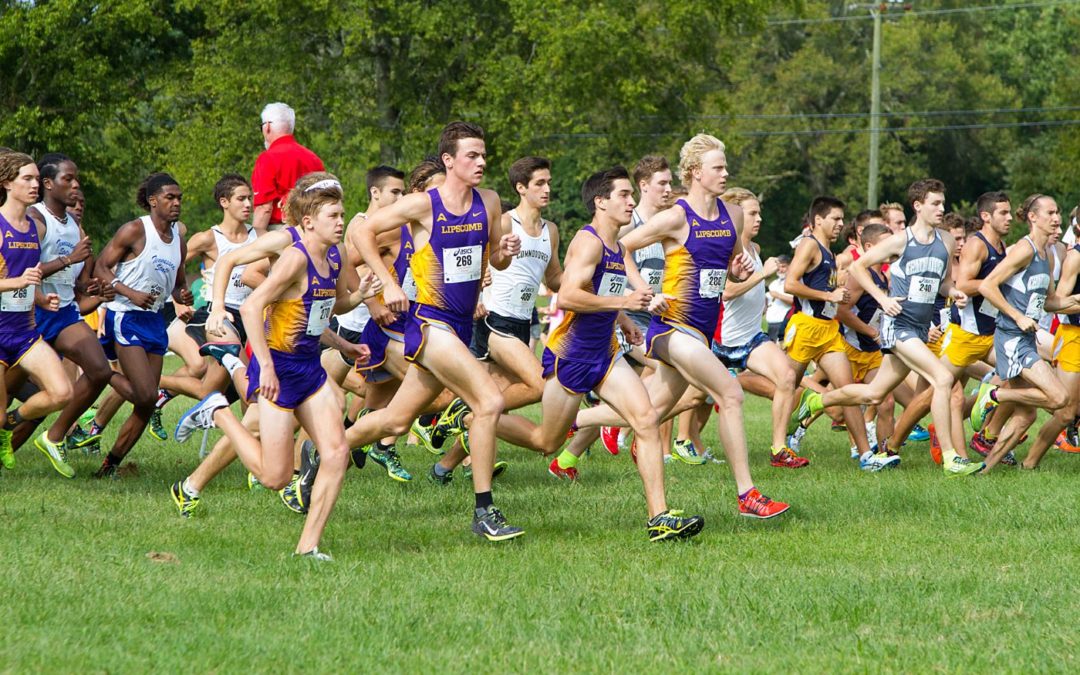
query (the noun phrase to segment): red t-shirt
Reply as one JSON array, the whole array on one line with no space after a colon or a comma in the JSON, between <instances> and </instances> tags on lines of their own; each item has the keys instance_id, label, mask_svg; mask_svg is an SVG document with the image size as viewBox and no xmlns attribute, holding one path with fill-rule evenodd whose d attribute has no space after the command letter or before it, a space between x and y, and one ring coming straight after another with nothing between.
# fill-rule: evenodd
<instances>
[{"instance_id":1,"label":"red t-shirt","mask_svg":"<svg viewBox=\"0 0 1080 675\"><path fill-rule=\"evenodd\" d=\"M322 160L312 151L296 142L292 135L287 135L274 140L268 148L257 157L253 170L251 181L254 194L253 205L257 206L272 202L273 207L269 223L283 223L281 205L286 195L295 185L298 179L308 173L325 170Z\"/></svg>"}]
</instances>

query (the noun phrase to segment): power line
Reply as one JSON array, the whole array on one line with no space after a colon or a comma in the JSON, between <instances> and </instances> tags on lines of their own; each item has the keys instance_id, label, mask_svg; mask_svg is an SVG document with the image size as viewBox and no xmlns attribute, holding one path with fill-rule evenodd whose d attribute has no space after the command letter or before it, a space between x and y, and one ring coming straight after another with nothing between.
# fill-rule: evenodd
<instances>
[{"instance_id":1,"label":"power line","mask_svg":"<svg viewBox=\"0 0 1080 675\"><path fill-rule=\"evenodd\" d=\"M925 132L1042 127L1062 127L1080 125L1080 119L1057 120L945 125L930 125L906 127L883 127L880 131L887 134ZM870 133L871 129L864 127L855 128L784 130L777 131L757 130L744 131L739 129L726 132L738 136L763 137L802 136ZM543 137L553 139L607 139L616 134L594 132L551 134ZM646 137L653 138L682 137L686 135L686 131L672 131L670 132L637 132L624 135L631 137Z\"/></svg>"},{"instance_id":2,"label":"power line","mask_svg":"<svg viewBox=\"0 0 1080 675\"><path fill-rule=\"evenodd\" d=\"M983 114L989 115L1073 111L1080 110L1080 106L1059 106L1047 107L1004 108L922 111L893 111L880 113L880 117L926 117L961 116ZM775 114L696 115L690 119L715 120L748 119L862 119L870 117L870 113L779 113Z\"/></svg>"},{"instance_id":3,"label":"power line","mask_svg":"<svg viewBox=\"0 0 1080 675\"><path fill-rule=\"evenodd\" d=\"M1080 0L1044 0L1037 2L1027 2L1002 5L988 5L969 7L916 11L906 11L896 16L911 16L924 17L974 13L983 12L1076 5ZM765 23L770 26L797 25L807 25L870 20L873 16L870 13L818 18L790 19L772 19Z\"/></svg>"}]
</instances>

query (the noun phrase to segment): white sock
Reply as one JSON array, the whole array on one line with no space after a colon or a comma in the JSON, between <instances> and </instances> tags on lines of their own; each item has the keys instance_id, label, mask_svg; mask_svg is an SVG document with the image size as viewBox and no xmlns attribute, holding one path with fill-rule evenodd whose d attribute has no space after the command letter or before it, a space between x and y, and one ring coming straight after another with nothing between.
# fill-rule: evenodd
<instances>
[{"instance_id":1,"label":"white sock","mask_svg":"<svg viewBox=\"0 0 1080 675\"><path fill-rule=\"evenodd\" d=\"M188 478L185 478L181 485L182 491L187 495L194 498L198 498L200 495L200 491L190 486Z\"/></svg>"},{"instance_id":2,"label":"white sock","mask_svg":"<svg viewBox=\"0 0 1080 675\"><path fill-rule=\"evenodd\" d=\"M620 427L617 444L621 448L625 447L626 441L626 437L629 431L627 427Z\"/></svg>"},{"instance_id":3,"label":"white sock","mask_svg":"<svg viewBox=\"0 0 1080 675\"><path fill-rule=\"evenodd\" d=\"M231 378L237 369L244 367L243 362L236 356L227 353L222 358L221 362L228 372Z\"/></svg>"}]
</instances>

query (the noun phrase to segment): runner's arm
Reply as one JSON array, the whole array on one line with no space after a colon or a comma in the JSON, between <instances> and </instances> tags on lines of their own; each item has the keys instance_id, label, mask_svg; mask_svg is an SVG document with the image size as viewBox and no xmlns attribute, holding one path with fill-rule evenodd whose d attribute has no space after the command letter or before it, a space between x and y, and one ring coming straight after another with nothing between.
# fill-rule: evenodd
<instances>
[{"instance_id":1,"label":"runner's arm","mask_svg":"<svg viewBox=\"0 0 1080 675\"><path fill-rule=\"evenodd\" d=\"M258 236L254 242L245 245L231 251L217 260L212 291L212 306L217 310L224 310L226 293L233 269L238 265L247 265L272 256L280 254L292 245L292 237L288 231L283 229Z\"/></svg>"},{"instance_id":2,"label":"runner's arm","mask_svg":"<svg viewBox=\"0 0 1080 675\"><path fill-rule=\"evenodd\" d=\"M281 298L289 288L304 282L307 268L307 259L300 251L290 248L282 253L275 266L275 273L269 276L265 282L256 288L240 307L240 316L248 336L248 343L262 368L272 367L271 357L264 330L264 310L275 301Z\"/></svg>"},{"instance_id":3,"label":"runner's arm","mask_svg":"<svg viewBox=\"0 0 1080 675\"><path fill-rule=\"evenodd\" d=\"M632 296L600 296L589 290L596 267L603 257L603 245L597 237L578 233L571 242L567 255L567 264L563 274L563 284L558 296L558 305L561 310L582 313L591 313L625 309L631 305L628 301Z\"/></svg>"},{"instance_id":4,"label":"runner's arm","mask_svg":"<svg viewBox=\"0 0 1080 675\"><path fill-rule=\"evenodd\" d=\"M1012 306L1005 298L999 286L1015 274L1026 268L1031 262L1034 256L1034 249L1030 246L1024 245L1011 247L1005 257L986 278L979 283L979 293L1003 314L1007 315L1019 326L1023 327L1025 321L1032 321L1024 313Z\"/></svg>"},{"instance_id":5,"label":"runner's arm","mask_svg":"<svg viewBox=\"0 0 1080 675\"><path fill-rule=\"evenodd\" d=\"M551 242L552 250L551 258L544 272L544 284L552 291L557 292L561 286L561 282L563 270L559 255L560 236L558 228L555 223L549 223L549 233Z\"/></svg>"}]
</instances>

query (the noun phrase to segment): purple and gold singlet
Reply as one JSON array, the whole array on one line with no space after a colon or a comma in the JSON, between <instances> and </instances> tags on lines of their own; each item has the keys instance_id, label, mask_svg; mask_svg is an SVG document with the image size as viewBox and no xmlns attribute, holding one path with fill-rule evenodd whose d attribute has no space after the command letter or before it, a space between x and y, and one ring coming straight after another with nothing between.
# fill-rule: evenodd
<instances>
[{"instance_id":1,"label":"purple and gold singlet","mask_svg":"<svg viewBox=\"0 0 1080 675\"><path fill-rule=\"evenodd\" d=\"M19 231L0 214L0 234L3 240L0 244L0 278L10 279L19 277L28 269L38 264L40 260L40 246L36 226L29 218L26 219L27 231ZM24 333L35 329L35 286L31 285L24 288L11 290L0 293L0 333Z\"/></svg>"},{"instance_id":2,"label":"purple and gold singlet","mask_svg":"<svg viewBox=\"0 0 1080 675\"><path fill-rule=\"evenodd\" d=\"M662 291L668 298L668 309L663 314L653 317L649 330L650 339L677 329L689 329L695 333L707 344L716 327L720 311L720 300L726 284L728 269L737 238L735 227L722 201L716 200L719 213L715 220L707 220L695 213L685 200L680 199L677 203L684 209L689 227L688 237L682 246L667 252Z\"/></svg>"},{"instance_id":3,"label":"purple and gold singlet","mask_svg":"<svg viewBox=\"0 0 1080 675\"><path fill-rule=\"evenodd\" d=\"M550 335L546 349L560 359L575 361L606 362L620 349L614 333L617 310L599 312L579 313L567 311L564 318ZM622 297L627 284L622 245L616 250L608 248L601 240L603 247L603 258L596 266L592 279L592 290L598 297ZM581 230L601 239L592 226L585 226Z\"/></svg>"},{"instance_id":4,"label":"purple and gold singlet","mask_svg":"<svg viewBox=\"0 0 1080 675\"><path fill-rule=\"evenodd\" d=\"M488 258L488 242L489 238L487 212L479 191L472 189L472 204L463 215L456 215L447 210L437 189L427 192L431 200L432 214L431 234L428 243L411 257L410 268L417 287L417 303L428 306L471 321L479 295Z\"/></svg>"},{"instance_id":5,"label":"purple and gold singlet","mask_svg":"<svg viewBox=\"0 0 1080 675\"><path fill-rule=\"evenodd\" d=\"M308 287L300 298L278 300L268 308L265 319L265 335L270 351L290 356L309 356L318 359L320 352L319 340L324 330L328 327L336 299L336 284L340 269L340 257L335 246L328 251L329 274L325 276L319 273L308 251L301 241L292 246L303 253L307 259Z\"/></svg>"}]
</instances>

